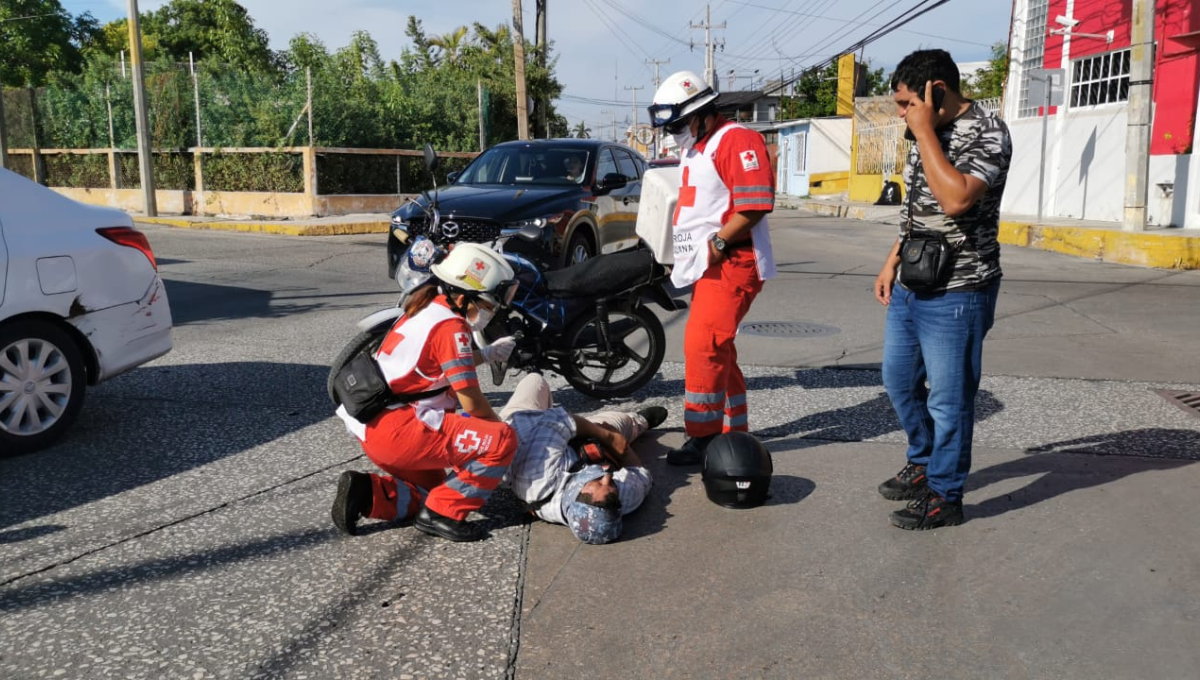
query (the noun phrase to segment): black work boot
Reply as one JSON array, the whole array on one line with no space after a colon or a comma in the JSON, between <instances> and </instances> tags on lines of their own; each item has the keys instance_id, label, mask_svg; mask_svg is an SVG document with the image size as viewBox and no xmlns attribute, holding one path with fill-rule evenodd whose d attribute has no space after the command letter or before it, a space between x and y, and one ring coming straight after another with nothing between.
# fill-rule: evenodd
<instances>
[{"instance_id":1,"label":"black work boot","mask_svg":"<svg viewBox=\"0 0 1200 680\"><path fill-rule=\"evenodd\" d=\"M485 538L486 534L476 524L463 520L455 520L431 510L423 506L415 518L414 526L422 532L457 542L466 542L479 540Z\"/></svg>"},{"instance_id":2,"label":"black work boot","mask_svg":"<svg viewBox=\"0 0 1200 680\"><path fill-rule=\"evenodd\" d=\"M661 406L651 406L638 410L637 414L643 417L647 423L647 429L653 429L664 422L666 420L668 413L667 409Z\"/></svg>"},{"instance_id":3,"label":"black work boot","mask_svg":"<svg viewBox=\"0 0 1200 680\"><path fill-rule=\"evenodd\" d=\"M340 475L336 494L331 509L331 514L334 524L343 532L349 535L356 535L357 531L356 524L360 518L369 515L373 501L373 493L370 475L361 472L345 471Z\"/></svg>"},{"instance_id":4,"label":"black work boot","mask_svg":"<svg viewBox=\"0 0 1200 680\"><path fill-rule=\"evenodd\" d=\"M896 475L879 485L878 491L886 500L909 500L917 497L926 486L926 465L916 465L910 462Z\"/></svg>"},{"instance_id":5,"label":"black work boot","mask_svg":"<svg viewBox=\"0 0 1200 680\"><path fill-rule=\"evenodd\" d=\"M669 450L667 454L667 462L671 465L679 466L700 464L703 460L706 448L715 435L689 438L680 448Z\"/></svg>"},{"instance_id":6,"label":"black work boot","mask_svg":"<svg viewBox=\"0 0 1200 680\"><path fill-rule=\"evenodd\" d=\"M961 524L964 519L962 500L951 502L925 486L920 495L909 502L905 509L890 513L890 521L894 526L908 530L924 530Z\"/></svg>"}]
</instances>

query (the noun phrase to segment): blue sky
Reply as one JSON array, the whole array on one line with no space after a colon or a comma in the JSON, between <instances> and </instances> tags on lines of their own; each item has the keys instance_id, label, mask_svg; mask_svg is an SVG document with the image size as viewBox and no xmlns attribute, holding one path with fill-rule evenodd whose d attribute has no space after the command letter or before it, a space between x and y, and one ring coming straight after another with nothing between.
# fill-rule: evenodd
<instances>
[{"instance_id":1,"label":"blue sky","mask_svg":"<svg viewBox=\"0 0 1200 680\"><path fill-rule=\"evenodd\" d=\"M583 119L595 131L609 136L614 112L620 124L632 119L635 95L641 122L654 88L654 60L670 62L659 66L662 77L677 69L704 70L704 30L688 28L704 22L706 3L710 8L712 24L726 26L711 32L725 46L716 53L717 72L724 90L747 88L753 78L786 76L829 58L919 2L913 0L676 0L669 2L622 0L548 0L548 31L558 62L556 72L566 91L556 105L573 125ZM476 22L492 27L512 21L512 0L452 0L440 2L401 0L241 0L259 27L269 32L273 49L283 49L295 33L315 33L331 50L345 45L355 30L368 30L379 44L385 59L395 59L410 44L403 32L409 15L420 17L427 34L436 35ZM865 48L865 58L890 71L905 53L924 46L948 49L960 63L987 59L991 43L1007 41L1011 10L1010 0L953 0ZM89 11L103 22L126 15L127 0L61 0L73 14ZM535 0L523 0L524 28L528 39L533 40ZM139 0L142 12L164 5L164 0Z\"/></svg>"}]
</instances>

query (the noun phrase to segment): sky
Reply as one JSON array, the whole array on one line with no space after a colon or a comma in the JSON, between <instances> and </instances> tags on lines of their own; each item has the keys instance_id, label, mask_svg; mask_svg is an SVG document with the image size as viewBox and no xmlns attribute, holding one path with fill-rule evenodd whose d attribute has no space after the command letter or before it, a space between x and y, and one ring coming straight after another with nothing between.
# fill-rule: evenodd
<instances>
[{"instance_id":1,"label":"sky","mask_svg":"<svg viewBox=\"0 0 1200 680\"><path fill-rule=\"evenodd\" d=\"M555 105L573 127L582 119L597 137L612 137L613 117L622 128L633 120L636 99L638 121L646 122L646 107L654 93L656 59L660 77L685 68L703 75L705 30L706 6L710 15L711 37L717 43L716 66L721 91L748 89L761 78L778 79L828 60L881 25L919 4L918 0L641 0L547 0L548 30L557 76L565 91ZM378 43L384 59L396 59L412 44L404 33L408 15L418 16L427 35L439 35L476 22L492 28L512 22L512 0L241 0L257 25L269 34L272 49L285 49L292 36L305 31L317 35L331 51L346 45L353 31L367 30ZM987 60L992 43L1008 41L1011 0L952 0L866 47L863 57L889 73L903 56L916 48L947 48L959 63ZM103 22L125 16L128 0L60 0L73 15L87 11ZM535 0L522 0L525 37L532 42L535 35ZM160 7L166 0L139 0L142 13Z\"/></svg>"}]
</instances>

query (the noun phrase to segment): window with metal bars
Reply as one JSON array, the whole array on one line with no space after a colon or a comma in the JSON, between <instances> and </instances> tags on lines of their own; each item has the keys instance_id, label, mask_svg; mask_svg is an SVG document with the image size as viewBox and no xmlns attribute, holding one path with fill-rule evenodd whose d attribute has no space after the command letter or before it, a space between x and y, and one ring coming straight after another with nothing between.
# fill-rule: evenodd
<instances>
[{"instance_id":1,"label":"window with metal bars","mask_svg":"<svg viewBox=\"0 0 1200 680\"><path fill-rule=\"evenodd\" d=\"M1072 61L1070 100L1070 107L1090 107L1128 101L1129 97L1130 69L1130 49L1116 51L1087 57Z\"/></svg>"}]
</instances>

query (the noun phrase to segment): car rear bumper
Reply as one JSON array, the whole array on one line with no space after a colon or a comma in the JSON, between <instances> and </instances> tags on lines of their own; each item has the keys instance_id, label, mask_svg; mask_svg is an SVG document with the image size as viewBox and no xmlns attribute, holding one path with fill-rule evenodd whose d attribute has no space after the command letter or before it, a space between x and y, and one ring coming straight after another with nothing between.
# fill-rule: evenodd
<instances>
[{"instance_id":1,"label":"car rear bumper","mask_svg":"<svg viewBox=\"0 0 1200 680\"><path fill-rule=\"evenodd\" d=\"M89 340L97 358L99 370L96 382L104 381L168 353L172 348L172 320L168 301L162 279L156 275L145 295L138 301L90 312L69 320Z\"/></svg>"}]
</instances>

